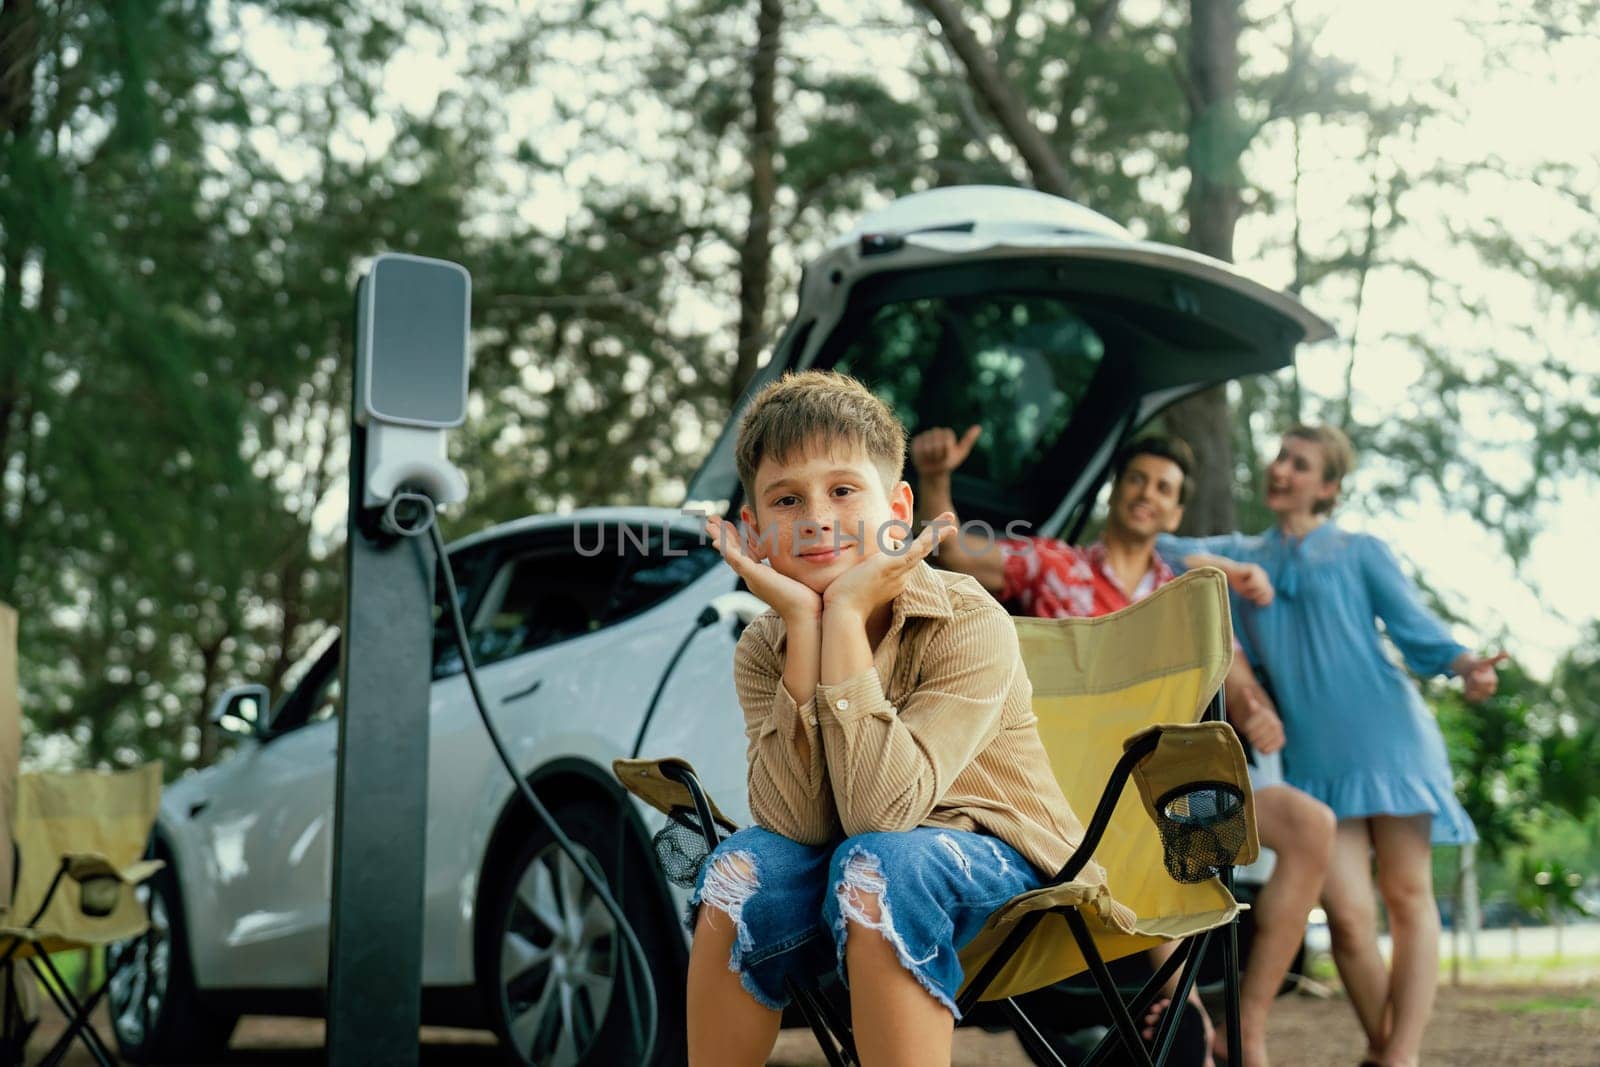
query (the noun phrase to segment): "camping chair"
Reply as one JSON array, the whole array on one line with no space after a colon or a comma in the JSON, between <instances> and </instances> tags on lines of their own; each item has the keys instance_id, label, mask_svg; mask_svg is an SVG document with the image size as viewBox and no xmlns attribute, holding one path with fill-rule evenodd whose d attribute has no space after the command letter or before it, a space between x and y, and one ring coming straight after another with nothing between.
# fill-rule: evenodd
<instances>
[{"instance_id":1,"label":"camping chair","mask_svg":"<svg viewBox=\"0 0 1600 1067\"><path fill-rule=\"evenodd\" d=\"M134 889L163 866L160 860L142 860L157 813L162 780L160 763L151 763L133 770L115 773L74 772L25 774L20 777L14 833L18 875L12 907L0 928L0 965L9 974L24 959L67 1020L66 1029L40 1062L58 1064L76 1039L81 1040L99 1065L110 1067L116 1060L90 1023L90 1016L106 992L106 980L80 1001L48 955L68 949L90 949L141 936L148 930L147 912ZM7 983L3 1015L8 1046L14 1042L19 1024Z\"/></svg>"},{"instance_id":2,"label":"camping chair","mask_svg":"<svg viewBox=\"0 0 1600 1067\"><path fill-rule=\"evenodd\" d=\"M1240 1049L1237 954L1233 923L1240 909L1230 891L1232 866L1252 860L1258 851L1253 805L1242 748L1222 716L1221 683L1233 654L1226 585L1220 572L1204 567L1174 581L1140 603L1101 619L1016 620L1022 654L1033 686L1033 708L1055 774L1076 813L1092 812L1083 840L1069 862L1042 888L1020 895L997 910L960 956L966 979L956 1001L963 1017L980 1001L997 1001L1035 1062L1066 1064L1013 998L1088 970L1115 1024L1084 1063L1103 1063L1120 1049L1136 1064L1162 1063L1168 1052L1211 934L1223 936L1227 1024L1231 1049ZM685 760L616 760L613 770L628 789L669 817L655 844L668 878L689 886L709 850L733 825L708 798ZM817 987L789 989L834 1067L857 1063L849 1027ZM1185 942L1128 1003L1118 990L1105 963L1174 939ZM1094 888L1075 879L1091 858L1104 866L1113 898L1136 915L1130 933L1101 920ZM1135 1023L1182 967L1173 1003L1147 1048ZM1123 794L1131 776L1140 799Z\"/></svg>"}]
</instances>

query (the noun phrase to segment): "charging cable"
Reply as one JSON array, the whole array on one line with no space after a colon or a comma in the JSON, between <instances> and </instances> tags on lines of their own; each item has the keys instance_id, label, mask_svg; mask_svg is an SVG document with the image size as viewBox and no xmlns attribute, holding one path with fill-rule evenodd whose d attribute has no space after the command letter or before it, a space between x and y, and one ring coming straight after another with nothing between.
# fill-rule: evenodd
<instances>
[{"instance_id":1,"label":"charging cable","mask_svg":"<svg viewBox=\"0 0 1600 1067\"><path fill-rule=\"evenodd\" d=\"M388 532L406 538L430 535L445 584L449 611L467 679L479 716L498 756L520 794L568 858L576 865L618 926L640 975L647 1024L640 1033L638 1014L634 1012L635 1041L643 1050L638 1062L646 1065L653 1058L658 1022L658 1007L655 987L645 952L626 916L608 888L603 874L594 868L566 834L517 769L502 738L491 719L476 674L453 571L438 525L435 506L430 496L412 491L401 491L386 504L381 525Z\"/></svg>"}]
</instances>

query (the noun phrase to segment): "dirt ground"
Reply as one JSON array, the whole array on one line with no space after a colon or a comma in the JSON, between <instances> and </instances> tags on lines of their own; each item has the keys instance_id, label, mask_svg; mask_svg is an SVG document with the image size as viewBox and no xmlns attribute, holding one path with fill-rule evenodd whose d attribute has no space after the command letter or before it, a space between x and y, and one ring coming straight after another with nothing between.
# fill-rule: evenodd
<instances>
[{"instance_id":1,"label":"dirt ground","mask_svg":"<svg viewBox=\"0 0 1600 1067\"><path fill-rule=\"evenodd\" d=\"M1579 986L1531 987L1470 986L1442 989L1427 1039L1425 1063L1450 1067L1546 1065L1550 1067L1600 1067L1600 982ZM1296 995L1280 998L1274 1012L1269 1041L1275 1063L1297 1067L1355 1067L1363 1048L1358 1029L1347 1004L1340 998L1322 999ZM309 1065L322 1063L322 1022L299 1019L247 1018L236 1033L230 1063L261 1065ZM433 1066L499 1063L489 1035L470 1031L425 1029L422 1062ZM1024 1067L1028 1063L1011 1035L964 1030L958 1033L953 1067ZM820 1067L824 1062L807 1032L786 1031L770 1063L783 1067ZM30 1046L30 1062L35 1062L60 1029L60 1017L46 1017ZM65 1062L76 1066L93 1064L81 1047ZM102 1013L100 1033L110 1035Z\"/></svg>"}]
</instances>

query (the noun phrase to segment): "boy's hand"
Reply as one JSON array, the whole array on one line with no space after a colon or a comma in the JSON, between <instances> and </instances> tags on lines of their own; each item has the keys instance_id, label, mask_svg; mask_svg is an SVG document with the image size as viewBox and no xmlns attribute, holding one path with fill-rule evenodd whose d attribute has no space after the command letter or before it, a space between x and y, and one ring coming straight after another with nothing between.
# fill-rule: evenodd
<instances>
[{"instance_id":1,"label":"boy's hand","mask_svg":"<svg viewBox=\"0 0 1600 1067\"><path fill-rule=\"evenodd\" d=\"M1236 564L1228 572L1228 581L1231 588L1242 597L1259 606L1266 606L1273 601L1274 591L1270 578L1264 568L1256 564Z\"/></svg>"},{"instance_id":2,"label":"boy's hand","mask_svg":"<svg viewBox=\"0 0 1600 1067\"><path fill-rule=\"evenodd\" d=\"M1228 707L1229 718L1238 730L1249 742L1254 750L1263 754L1270 754L1284 748L1285 734L1282 722L1273 703L1259 684L1244 685L1231 697Z\"/></svg>"},{"instance_id":3,"label":"boy's hand","mask_svg":"<svg viewBox=\"0 0 1600 1067\"><path fill-rule=\"evenodd\" d=\"M803 584L780 573L757 558L745 532L737 525L717 516L709 516L705 523L705 531L728 564L745 583L753 594L773 608L788 625L802 620L819 618L822 610L822 596Z\"/></svg>"},{"instance_id":4,"label":"boy's hand","mask_svg":"<svg viewBox=\"0 0 1600 1067\"><path fill-rule=\"evenodd\" d=\"M845 611L865 617L901 592L914 568L931 554L935 547L956 531L955 515L947 510L932 520L915 540L892 552L879 552L857 563L834 580L826 589L822 597L824 609Z\"/></svg>"},{"instance_id":5,"label":"boy's hand","mask_svg":"<svg viewBox=\"0 0 1600 1067\"><path fill-rule=\"evenodd\" d=\"M920 476L948 474L964 463L981 433L981 426L974 425L969 427L958 441L952 429L944 427L934 428L918 434L912 439L911 446L913 464Z\"/></svg>"},{"instance_id":6,"label":"boy's hand","mask_svg":"<svg viewBox=\"0 0 1600 1067\"><path fill-rule=\"evenodd\" d=\"M1494 695L1498 685L1497 666L1509 659L1509 653L1503 651L1488 657L1480 657L1465 652L1452 663L1452 670L1463 679L1463 697L1470 702L1479 703Z\"/></svg>"}]
</instances>

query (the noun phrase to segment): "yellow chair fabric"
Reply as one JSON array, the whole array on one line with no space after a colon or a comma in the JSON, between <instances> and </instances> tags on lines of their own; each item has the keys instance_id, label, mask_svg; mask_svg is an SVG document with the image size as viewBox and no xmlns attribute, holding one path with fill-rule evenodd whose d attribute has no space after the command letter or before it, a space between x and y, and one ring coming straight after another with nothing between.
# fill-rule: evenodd
<instances>
[{"instance_id":1,"label":"yellow chair fabric","mask_svg":"<svg viewBox=\"0 0 1600 1067\"><path fill-rule=\"evenodd\" d=\"M146 912L133 887L161 868L161 861L142 860L157 813L162 781L161 764L152 763L124 772L45 772L24 774L19 778L14 832L20 863L13 905L0 932L0 952L19 940L13 959L70 948L103 945L142 934L149 925ZM84 912L86 886L91 911L102 911L95 898L107 894L107 878L117 886L107 914L96 916ZM39 909L64 863L68 868L43 914L31 925L25 925Z\"/></svg>"},{"instance_id":2,"label":"yellow chair fabric","mask_svg":"<svg viewBox=\"0 0 1600 1067\"><path fill-rule=\"evenodd\" d=\"M1077 816L1088 822L1127 739L1152 726L1195 723L1219 688L1231 662L1232 638L1225 579L1215 570L1201 567L1124 610L1094 619L1016 619L1020 645L1033 688L1033 706L1054 772ZM1168 940L1186 937L1232 921L1239 907L1218 880L1183 885L1166 874L1160 837L1134 787L1122 793L1094 859L1105 868L1111 896L1137 916L1132 934L1106 924L1092 908L1082 910L1102 957L1109 962ZM1082 954L1060 915L1047 916L984 993L982 1000L998 999L1043 987L1087 969ZM1070 887L1048 887L1010 901L960 954L969 980L997 948L1013 923L1032 910L1073 902ZM1206 772L1235 779L1231 766ZM1142 773L1162 758L1159 746Z\"/></svg>"}]
</instances>

